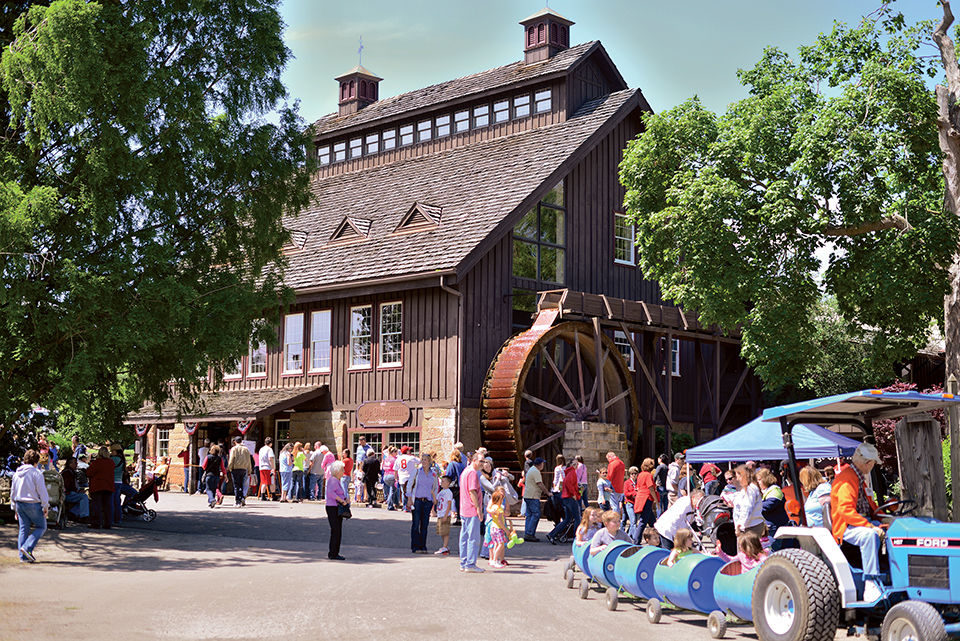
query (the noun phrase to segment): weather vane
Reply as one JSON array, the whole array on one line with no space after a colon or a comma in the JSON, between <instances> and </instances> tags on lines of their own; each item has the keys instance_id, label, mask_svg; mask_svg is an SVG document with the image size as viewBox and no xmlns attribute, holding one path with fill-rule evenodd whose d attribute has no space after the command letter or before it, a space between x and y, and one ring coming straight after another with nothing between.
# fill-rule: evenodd
<instances>
[{"instance_id":1,"label":"weather vane","mask_svg":"<svg viewBox=\"0 0 960 641\"><path fill-rule=\"evenodd\" d=\"M362 49L363 51L362 34L359 39L358 58L358 65L362 65Z\"/></svg>"}]
</instances>

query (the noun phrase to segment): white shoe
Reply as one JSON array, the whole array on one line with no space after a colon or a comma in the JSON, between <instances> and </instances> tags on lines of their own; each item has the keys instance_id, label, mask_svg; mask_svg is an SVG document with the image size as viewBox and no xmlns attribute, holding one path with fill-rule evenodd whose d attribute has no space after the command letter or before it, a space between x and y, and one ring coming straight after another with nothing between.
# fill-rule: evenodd
<instances>
[{"instance_id":1,"label":"white shoe","mask_svg":"<svg viewBox=\"0 0 960 641\"><path fill-rule=\"evenodd\" d=\"M876 602L881 598L882 594L880 589L874 580L866 580L864 584L864 588L863 601L869 603Z\"/></svg>"},{"instance_id":2,"label":"white shoe","mask_svg":"<svg viewBox=\"0 0 960 641\"><path fill-rule=\"evenodd\" d=\"M484 573L485 571L481 568L474 566L470 566L463 569L463 571L467 573Z\"/></svg>"}]
</instances>

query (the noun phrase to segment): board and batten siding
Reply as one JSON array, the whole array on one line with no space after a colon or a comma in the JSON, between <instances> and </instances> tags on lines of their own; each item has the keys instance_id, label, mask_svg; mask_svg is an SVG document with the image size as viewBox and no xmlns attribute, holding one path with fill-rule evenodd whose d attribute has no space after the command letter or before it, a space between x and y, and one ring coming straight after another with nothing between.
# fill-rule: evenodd
<instances>
[{"instance_id":1,"label":"board and batten siding","mask_svg":"<svg viewBox=\"0 0 960 641\"><path fill-rule=\"evenodd\" d=\"M351 411L364 401L403 400L412 405L427 406L451 406L455 398L457 350L457 299L438 287L358 297L344 298L292 305L287 313L304 313L304 361L308 371L295 374L284 374L282 325L277 331L277 344L268 346L266 377L250 377L246 375L248 364L244 359L244 378L224 380L223 389L230 390L329 385L331 409ZM398 367L378 367L379 304L398 301L403 303L402 337L403 341L402 365ZM372 367L361 369L350 369L350 333L351 307L370 304L373 308L372 345ZM331 367L328 373L310 372L310 312L331 309Z\"/></svg>"}]
</instances>

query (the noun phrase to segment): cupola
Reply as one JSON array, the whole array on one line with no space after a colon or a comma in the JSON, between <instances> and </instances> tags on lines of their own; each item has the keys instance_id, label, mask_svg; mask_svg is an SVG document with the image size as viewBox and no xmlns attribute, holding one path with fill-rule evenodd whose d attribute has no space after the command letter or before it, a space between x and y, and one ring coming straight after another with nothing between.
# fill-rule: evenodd
<instances>
[{"instance_id":1,"label":"cupola","mask_svg":"<svg viewBox=\"0 0 960 641\"><path fill-rule=\"evenodd\" d=\"M361 65L358 65L349 71L335 79L339 84L339 115L343 116L355 113L378 100L380 78Z\"/></svg>"},{"instance_id":2,"label":"cupola","mask_svg":"<svg viewBox=\"0 0 960 641\"><path fill-rule=\"evenodd\" d=\"M560 52L569 48L570 44L570 27L575 23L548 8L544 9L520 22L524 29L524 43L525 63L528 64L548 59Z\"/></svg>"}]
</instances>

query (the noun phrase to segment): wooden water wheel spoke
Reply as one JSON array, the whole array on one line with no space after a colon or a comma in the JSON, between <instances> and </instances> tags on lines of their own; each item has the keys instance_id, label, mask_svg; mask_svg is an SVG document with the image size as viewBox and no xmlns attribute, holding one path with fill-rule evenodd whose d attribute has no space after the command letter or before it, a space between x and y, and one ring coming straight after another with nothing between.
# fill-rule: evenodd
<instances>
[{"instance_id":1,"label":"wooden water wheel spoke","mask_svg":"<svg viewBox=\"0 0 960 641\"><path fill-rule=\"evenodd\" d=\"M576 355L575 358L577 364L581 398L581 406L587 406L584 381L583 364L581 353L581 349L578 330L574 329L574 339Z\"/></svg>"},{"instance_id":2,"label":"wooden water wheel spoke","mask_svg":"<svg viewBox=\"0 0 960 641\"><path fill-rule=\"evenodd\" d=\"M575 413L566 411L562 408L543 400L523 392L520 396L530 402L551 410L556 413L561 414L570 418L575 418Z\"/></svg>"},{"instance_id":3,"label":"wooden water wheel spoke","mask_svg":"<svg viewBox=\"0 0 960 641\"><path fill-rule=\"evenodd\" d=\"M560 384L574 405L574 409L579 409L576 398L565 381L563 375L557 366L554 360L546 350L541 346L541 354L555 374Z\"/></svg>"},{"instance_id":4,"label":"wooden water wheel spoke","mask_svg":"<svg viewBox=\"0 0 960 641\"><path fill-rule=\"evenodd\" d=\"M541 312L533 327L515 336L505 343L488 371L484 384L481 405L482 435L497 465L505 465L515 471L522 469L524 449L536 449L538 455L551 460L563 451L564 436L571 422L596 420L599 414L608 422L621 425L628 436L628 457L632 457L632 450L640 432L638 405L631 374L623 360L610 357L616 347L610 337L585 323L566 322L553 326L546 322L539 322L545 312Z\"/></svg>"}]
</instances>

